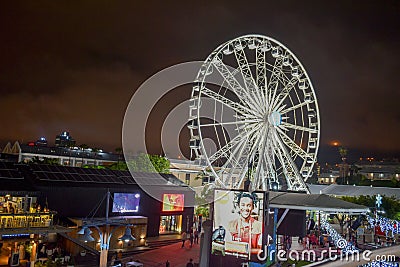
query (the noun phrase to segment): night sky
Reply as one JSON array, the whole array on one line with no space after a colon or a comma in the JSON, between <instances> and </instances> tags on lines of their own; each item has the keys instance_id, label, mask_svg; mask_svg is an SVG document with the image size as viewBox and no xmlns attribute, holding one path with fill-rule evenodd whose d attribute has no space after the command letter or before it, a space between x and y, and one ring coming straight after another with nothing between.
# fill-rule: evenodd
<instances>
[{"instance_id":1,"label":"night sky","mask_svg":"<svg viewBox=\"0 0 400 267\"><path fill-rule=\"evenodd\" d=\"M122 123L126 107L135 91L147 78L166 67L179 63L195 60L203 60L221 43L245 34L256 33L272 37L287 46L300 60L311 78L319 103L321 122L321 147L327 147L334 139L363 157L376 154L400 156L400 109L398 104L400 100L400 1L259 1L258 5L250 1L212 1L208 4L203 1L43 1L30 1L1 1L0 6L0 95L0 148L8 141L29 142L44 135L52 145L56 135L65 130L69 131L78 144L83 143L110 151L121 146ZM190 95L190 87L176 89L176 95L167 97L156 106L159 114L150 127L156 130L169 109ZM159 135L152 130L150 152L158 153Z\"/></svg>"}]
</instances>

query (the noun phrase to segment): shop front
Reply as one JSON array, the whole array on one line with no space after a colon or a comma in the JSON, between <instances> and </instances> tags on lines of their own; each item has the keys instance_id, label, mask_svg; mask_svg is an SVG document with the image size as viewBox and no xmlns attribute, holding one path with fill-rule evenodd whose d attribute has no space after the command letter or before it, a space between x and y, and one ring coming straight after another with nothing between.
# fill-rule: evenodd
<instances>
[{"instance_id":1,"label":"shop front","mask_svg":"<svg viewBox=\"0 0 400 267\"><path fill-rule=\"evenodd\" d=\"M160 225L159 234L176 234L181 232L182 228L182 215L162 215L160 218Z\"/></svg>"}]
</instances>

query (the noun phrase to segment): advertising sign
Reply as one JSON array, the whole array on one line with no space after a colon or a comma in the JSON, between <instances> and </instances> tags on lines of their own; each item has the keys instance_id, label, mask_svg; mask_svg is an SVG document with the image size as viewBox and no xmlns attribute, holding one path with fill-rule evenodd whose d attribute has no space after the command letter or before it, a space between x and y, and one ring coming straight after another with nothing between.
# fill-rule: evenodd
<instances>
[{"instance_id":1,"label":"advertising sign","mask_svg":"<svg viewBox=\"0 0 400 267\"><path fill-rule=\"evenodd\" d=\"M265 207L265 192L261 192L231 191L216 189L214 195L215 199L214 203L212 240L211 249L211 254L225 259L218 259L218 265L225 266L239 262L260 262L260 258L258 254L264 254L263 250L267 239L264 232L266 220L264 215Z\"/></svg>"},{"instance_id":2,"label":"advertising sign","mask_svg":"<svg viewBox=\"0 0 400 267\"><path fill-rule=\"evenodd\" d=\"M137 194L131 193L114 193L113 201L112 212L125 213L127 213L138 212L139 210L140 194L136 193Z\"/></svg>"},{"instance_id":3,"label":"advertising sign","mask_svg":"<svg viewBox=\"0 0 400 267\"><path fill-rule=\"evenodd\" d=\"M184 194L163 194L163 200L162 211L183 211L184 209Z\"/></svg>"}]
</instances>

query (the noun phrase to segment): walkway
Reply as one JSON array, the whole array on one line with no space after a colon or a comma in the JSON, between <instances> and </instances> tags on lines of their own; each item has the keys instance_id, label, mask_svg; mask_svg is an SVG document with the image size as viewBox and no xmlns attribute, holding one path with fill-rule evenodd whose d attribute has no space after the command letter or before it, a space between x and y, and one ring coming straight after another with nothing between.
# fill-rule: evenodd
<instances>
[{"instance_id":1,"label":"walkway","mask_svg":"<svg viewBox=\"0 0 400 267\"><path fill-rule=\"evenodd\" d=\"M165 262L168 260L170 263L170 267L185 267L187 262L192 258L194 263L199 263L200 251L200 244L193 244L193 247L190 247L190 243L186 240L184 249L181 247L182 243L181 242L156 249L135 255L130 258L135 261L139 261L144 264L145 267L158 267L165 266Z\"/></svg>"}]
</instances>

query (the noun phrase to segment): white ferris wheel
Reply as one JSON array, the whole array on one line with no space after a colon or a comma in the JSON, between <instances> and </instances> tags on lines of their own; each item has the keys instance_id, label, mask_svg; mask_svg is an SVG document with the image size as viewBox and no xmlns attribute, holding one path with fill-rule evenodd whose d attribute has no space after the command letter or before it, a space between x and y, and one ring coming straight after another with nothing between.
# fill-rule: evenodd
<instances>
[{"instance_id":1,"label":"white ferris wheel","mask_svg":"<svg viewBox=\"0 0 400 267\"><path fill-rule=\"evenodd\" d=\"M194 157L207 165L206 169L215 179L215 187L242 189L246 180L250 181L250 190L269 190L278 186L283 190L300 191L308 191L305 181L311 176L319 145L320 128L319 111L316 96L310 79L302 65L292 52L276 40L262 35L246 35L226 42L213 51L203 63L194 83L190 103L190 110L188 126L191 135L190 147Z\"/></svg>"}]
</instances>

